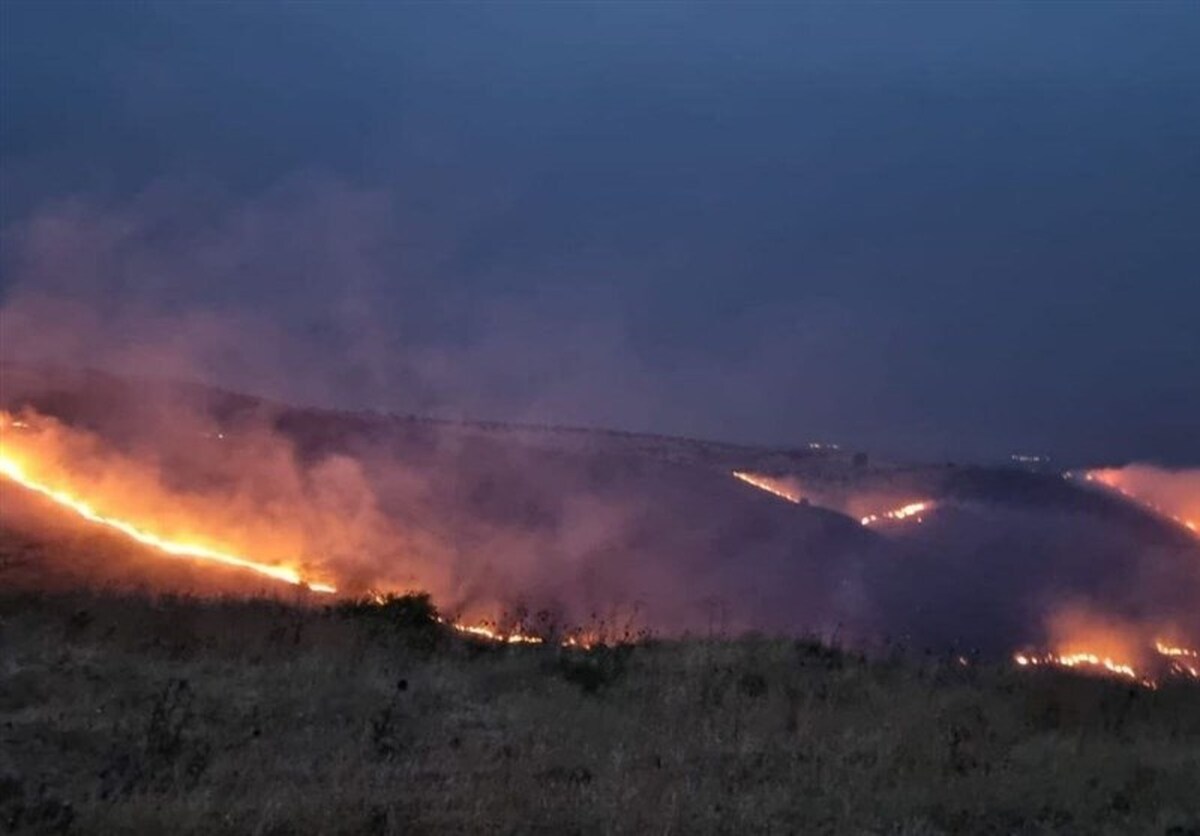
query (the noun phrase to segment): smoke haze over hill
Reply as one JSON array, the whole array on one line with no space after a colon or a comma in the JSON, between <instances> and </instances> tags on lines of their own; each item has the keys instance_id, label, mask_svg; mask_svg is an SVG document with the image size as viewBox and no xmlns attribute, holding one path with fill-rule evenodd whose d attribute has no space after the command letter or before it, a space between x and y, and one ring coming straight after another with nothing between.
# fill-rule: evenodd
<instances>
[{"instance_id":1,"label":"smoke haze over hill","mask_svg":"<svg viewBox=\"0 0 1200 836\"><path fill-rule=\"evenodd\" d=\"M662 635L719 630L817 631L863 645L889 639L932 648L959 647L1001 656L1019 647L1094 642L1095 635L1122 636L1119 646L1150 648L1158 637L1200 644L1195 602L1200 594L1200 537L1158 513L1094 483L1010 469L859 464L841 451L742 448L684 439L448 422L296 408L201 387L126 381L99 374L51 373L8 366L3 396L17 423L4 426L4 451L31 475L157 535L249 557L345 593L427 589L445 610L471 621L522 622L542 614L556 624L647 629ZM792 502L733 476L730 471L762 466L791 468ZM149 553L137 559L147 584L170 567ZM115 572L93 561L75 570L82 579L98 583ZM900 518L883 513L920 498L929 510ZM23 507L17 487L4 483L9 512ZM26 532L61 526L43 512ZM239 588L258 589L263 579L246 573ZM863 510L877 516L870 526L858 518Z\"/></svg>"},{"instance_id":2,"label":"smoke haze over hill","mask_svg":"<svg viewBox=\"0 0 1200 836\"><path fill-rule=\"evenodd\" d=\"M64 23L39 4L5 3L0 49L5 106L1 127L4 354L189 376L300 402L617 427L776 444L824 440L930 459L1002 458L1015 451L1049 452L1059 460L1200 463L1195 271L1197 218L1197 16L1189 5L1155 5L1153 10L993 7L953 12L923 6L864 15L835 4L746 10L573 4L559 8L257 5L238 9L104 4ZM57 39L76 44L65 60Z\"/></svg>"}]
</instances>

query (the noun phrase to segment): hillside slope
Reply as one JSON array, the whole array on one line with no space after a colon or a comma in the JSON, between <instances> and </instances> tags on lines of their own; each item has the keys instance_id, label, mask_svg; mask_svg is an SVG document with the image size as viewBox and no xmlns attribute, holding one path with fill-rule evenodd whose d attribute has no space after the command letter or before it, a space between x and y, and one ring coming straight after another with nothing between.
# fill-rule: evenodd
<instances>
[{"instance_id":1,"label":"hillside slope","mask_svg":"<svg viewBox=\"0 0 1200 836\"><path fill-rule=\"evenodd\" d=\"M1195 566L1200 564L1200 545L1192 534L1126 501L1051 474L990 467L864 462L837 450L770 449L629 433L438 420L293 407L198 385L137 382L99 373L4 368L0 397L7 410L32 409L89 432L129 458L149 458L179 495L242 496L254 490L284 527L312 516L324 533L304 557L347 593L372 588L428 589L447 611L496 620L542 618L577 626L598 621L667 633L749 629L834 632L859 639L890 637L930 646L954 645L1000 653L1045 639L1048 619L1068 604L1123 621L1167 625L1184 636L1200 637ZM865 528L857 516L915 499L931 500L935 509L913 521ZM792 503L731 477L733 469L766 473L812 503ZM72 559L103 581L105 561ZM304 500L290 511L286 501L285 484ZM117 563L125 580L140 558ZM0 521L13 526L17 517L5 509Z\"/></svg>"}]
</instances>

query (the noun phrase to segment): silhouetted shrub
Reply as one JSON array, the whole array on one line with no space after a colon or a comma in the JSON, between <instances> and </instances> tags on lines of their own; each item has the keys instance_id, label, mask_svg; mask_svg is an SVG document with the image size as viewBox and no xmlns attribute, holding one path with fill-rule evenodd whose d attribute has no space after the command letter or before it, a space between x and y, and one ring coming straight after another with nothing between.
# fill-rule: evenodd
<instances>
[{"instance_id":1,"label":"silhouetted shrub","mask_svg":"<svg viewBox=\"0 0 1200 836\"><path fill-rule=\"evenodd\" d=\"M830 670L840 669L847 663L847 654L839 648L831 646L817 639L808 638L796 640L794 647L801 666L807 666L823 668Z\"/></svg>"},{"instance_id":2,"label":"silhouetted shrub","mask_svg":"<svg viewBox=\"0 0 1200 836\"><path fill-rule=\"evenodd\" d=\"M364 625L372 637L393 636L400 638L407 646L424 653L429 653L441 646L446 636L446 630L428 593L407 593L402 595L389 594L381 597L366 597L342 602L334 606L333 611L342 618Z\"/></svg>"},{"instance_id":3,"label":"silhouetted shrub","mask_svg":"<svg viewBox=\"0 0 1200 836\"><path fill-rule=\"evenodd\" d=\"M633 650L633 645L621 644L613 646L602 645L583 651L575 651L565 652L557 658L556 671L565 680L579 686L584 693L594 693L617 682L626 672L628 660Z\"/></svg>"},{"instance_id":4,"label":"silhouetted shrub","mask_svg":"<svg viewBox=\"0 0 1200 836\"><path fill-rule=\"evenodd\" d=\"M334 607L334 611L343 618L390 626L400 629L418 629L436 627L438 623L438 612L429 594L413 592L400 595L390 594L380 597L365 597L341 602Z\"/></svg>"}]
</instances>

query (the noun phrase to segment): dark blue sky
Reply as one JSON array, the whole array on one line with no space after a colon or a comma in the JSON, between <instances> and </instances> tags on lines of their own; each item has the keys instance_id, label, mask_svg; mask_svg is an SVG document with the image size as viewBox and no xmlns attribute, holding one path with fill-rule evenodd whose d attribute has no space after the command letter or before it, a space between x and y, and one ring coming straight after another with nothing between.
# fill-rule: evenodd
<instances>
[{"instance_id":1,"label":"dark blue sky","mask_svg":"<svg viewBox=\"0 0 1200 836\"><path fill-rule=\"evenodd\" d=\"M0 285L9 305L46 288L145 313L270 317L278 339L322 346L324 387L284 386L304 397L415 410L571 422L784 443L820 438L911 455L994 456L1017 450L1090 458L1200 462L1200 4L660 4L428 5L370 4L3 4L0 154L6 255Z\"/></svg>"}]
</instances>

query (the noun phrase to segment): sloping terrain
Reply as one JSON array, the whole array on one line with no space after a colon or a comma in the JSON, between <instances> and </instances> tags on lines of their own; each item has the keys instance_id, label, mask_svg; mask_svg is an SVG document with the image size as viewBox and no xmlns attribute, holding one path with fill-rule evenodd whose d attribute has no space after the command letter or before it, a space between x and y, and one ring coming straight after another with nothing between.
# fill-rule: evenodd
<instances>
[{"instance_id":1,"label":"sloping terrain","mask_svg":"<svg viewBox=\"0 0 1200 836\"><path fill-rule=\"evenodd\" d=\"M167 489L183 496L264 496L259 505L283 526L312 517L329 537L308 536L306 559L345 592L379 589L427 589L446 610L494 620L546 619L573 625L601 622L664 633L742 630L826 631L861 640L888 639L998 653L1046 639L1048 619L1065 606L1090 609L1108 618L1170 628L1189 640L1200 635L1195 606L1200 548L1193 533L1118 497L1052 474L1000 467L882 463L832 449L771 449L617 432L439 420L291 407L198 385L135 382L104 374L5 367L0 394L5 409L55 418L133 459L153 459ZM917 500L929 500L929 513L866 528L858 518ZM733 470L762 473L807 502L793 503L730 476ZM297 506L270 507L270 498L296 483ZM89 558L87 572L104 581L107 561ZM5 508L0 520L11 527L17 518Z\"/></svg>"},{"instance_id":2,"label":"sloping terrain","mask_svg":"<svg viewBox=\"0 0 1200 836\"><path fill-rule=\"evenodd\" d=\"M14 596L0 592L5 653L0 696L0 823L30 833L331 834L444 833L861 833L923 836L934 834L1193 834L1200 825L1200 703L1194 683L1171 683L1154 691L1051 671L1024 672L1005 666L961 666L952 658L868 659L809 641L754 638L665 642L591 650L475 644L425 623L386 618L386 608L320 609L253 600L218 601L102 595Z\"/></svg>"},{"instance_id":3,"label":"sloping terrain","mask_svg":"<svg viewBox=\"0 0 1200 836\"><path fill-rule=\"evenodd\" d=\"M354 461L386 530L352 553L314 555L346 590L387 586L430 589L446 608L483 612L494 618L516 611L548 611L554 619L572 623L617 619L659 631L733 629L816 630L857 619L864 562L875 559L884 542L846 516L822 509L789 507L730 477L724 468L682 461L681 448L707 449L699 442L654 441L599 433L582 443L535 445L527 429L518 434L491 426L292 408L195 386L140 385L96 373L53 374L10 371L3 395L8 410L27 408L93 434L131 457L152 458L180 491L240 492L245 475L262 465L237 448L244 439L268 437L271 450L282 447L308 480L328 462ZM731 448L714 444L712 457L729 457Z\"/></svg>"}]
</instances>

